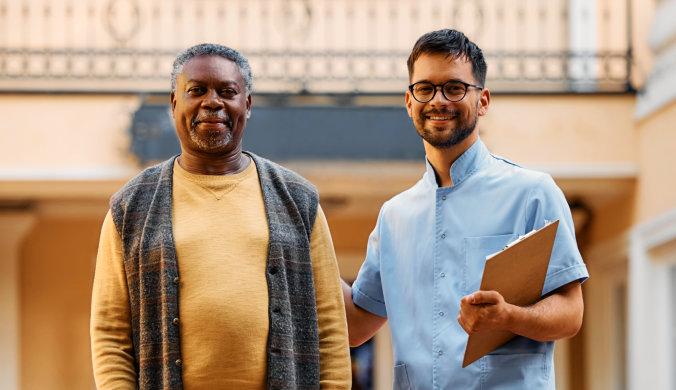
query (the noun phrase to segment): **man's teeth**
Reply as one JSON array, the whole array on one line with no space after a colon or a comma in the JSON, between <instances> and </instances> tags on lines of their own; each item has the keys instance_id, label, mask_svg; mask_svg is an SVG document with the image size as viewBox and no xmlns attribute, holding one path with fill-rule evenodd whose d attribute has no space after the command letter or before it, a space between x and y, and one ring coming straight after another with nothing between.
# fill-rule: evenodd
<instances>
[{"instance_id":1,"label":"man's teeth","mask_svg":"<svg viewBox=\"0 0 676 390\"><path fill-rule=\"evenodd\" d=\"M450 120L453 118L451 117L447 117L433 116L428 117L432 120Z\"/></svg>"}]
</instances>

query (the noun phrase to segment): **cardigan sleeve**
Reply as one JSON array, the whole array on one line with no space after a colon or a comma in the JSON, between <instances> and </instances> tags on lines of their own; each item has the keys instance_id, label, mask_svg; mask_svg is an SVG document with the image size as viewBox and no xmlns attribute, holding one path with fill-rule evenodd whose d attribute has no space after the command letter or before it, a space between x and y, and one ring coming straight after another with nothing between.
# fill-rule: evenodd
<instances>
[{"instance_id":1,"label":"cardigan sleeve","mask_svg":"<svg viewBox=\"0 0 676 390\"><path fill-rule=\"evenodd\" d=\"M336 258L327 222L321 207L319 207L311 236L311 252L317 309L320 353L320 383L322 389L351 389L351 368L345 312Z\"/></svg>"},{"instance_id":2,"label":"cardigan sleeve","mask_svg":"<svg viewBox=\"0 0 676 390\"><path fill-rule=\"evenodd\" d=\"M135 390L137 374L135 370L130 317L130 306L124 267L124 258L123 245L112 219L111 213L109 210L103 223L98 250L92 297L90 329L92 357L95 381L98 390L121 389Z\"/></svg>"}]
</instances>

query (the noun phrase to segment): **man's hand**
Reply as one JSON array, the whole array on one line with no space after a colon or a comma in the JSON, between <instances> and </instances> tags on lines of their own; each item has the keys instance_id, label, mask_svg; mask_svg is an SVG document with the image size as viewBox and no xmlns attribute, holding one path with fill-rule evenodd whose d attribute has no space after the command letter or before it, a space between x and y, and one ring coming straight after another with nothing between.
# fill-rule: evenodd
<instances>
[{"instance_id":1,"label":"man's hand","mask_svg":"<svg viewBox=\"0 0 676 390\"><path fill-rule=\"evenodd\" d=\"M469 335L479 332L497 330L506 330L509 326L512 311L514 306L506 302L501 294L495 291L478 291L474 293L466 296L461 299L460 314L457 319L460 324Z\"/></svg>"},{"instance_id":2,"label":"man's hand","mask_svg":"<svg viewBox=\"0 0 676 390\"><path fill-rule=\"evenodd\" d=\"M522 307L507 303L499 293L494 291L478 291L466 296L461 299L458 322L469 335L477 332L498 330L510 332L539 341L551 341L574 336L581 327L584 307L581 287L579 281L573 281L555 290L533 305Z\"/></svg>"}]
</instances>

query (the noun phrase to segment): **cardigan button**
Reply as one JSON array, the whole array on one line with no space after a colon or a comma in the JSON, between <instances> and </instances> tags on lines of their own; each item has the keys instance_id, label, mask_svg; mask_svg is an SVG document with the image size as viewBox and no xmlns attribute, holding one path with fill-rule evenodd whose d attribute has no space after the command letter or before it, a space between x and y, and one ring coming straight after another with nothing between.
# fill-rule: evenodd
<instances>
[{"instance_id":1,"label":"cardigan button","mask_svg":"<svg viewBox=\"0 0 676 390\"><path fill-rule=\"evenodd\" d=\"M182 363L181 359L177 359L175 362L175 364L177 367L181 367Z\"/></svg>"},{"instance_id":2,"label":"cardigan button","mask_svg":"<svg viewBox=\"0 0 676 390\"><path fill-rule=\"evenodd\" d=\"M173 322L174 325L179 325L179 320L180 322L179 318L174 318L172 322Z\"/></svg>"},{"instance_id":3,"label":"cardigan button","mask_svg":"<svg viewBox=\"0 0 676 390\"><path fill-rule=\"evenodd\" d=\"M275 275L277 272L277 268L271 268L269 272L271 275Z\"/></svg>"},{"instance_id":4,"label":"cardigan button","mask_svg":"<svg viewBox=\"0 0 676 390\"><path fill-rule=\"evenodd\" d=\"M179 277L175 277L173 280L173 283L176 285L178 285L179 281Z\"/></svg>"}]
</instances>

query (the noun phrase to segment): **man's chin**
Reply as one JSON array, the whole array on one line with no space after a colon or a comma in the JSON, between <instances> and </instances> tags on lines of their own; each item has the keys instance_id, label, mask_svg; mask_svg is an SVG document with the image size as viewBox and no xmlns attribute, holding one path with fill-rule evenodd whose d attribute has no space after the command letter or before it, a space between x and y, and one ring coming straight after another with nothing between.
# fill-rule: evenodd
<instances>
[{"instance_id":1,"label":"man's chin","mask_svg":"<svg viewBox=\"0 0 676 390\"><path fill-rule=\"evenodd\" d=\"M454 131L453 133L449 134L442 135L438 134L433 135L426 131L421 136L428 144L436 148L441 149L447 149L457 145L461 143L471 135L472 130L468 131L464 131L460 132Z\"/></svg>"},{"instance_id":2,"label":"man's chin","mask_svg":"<svg viewBox=\"0 0 676 390\"><path fill-rule=\"evenodd\" d=\"M192 142L200 151L209 153L218 152L231 146L233 138L231 133L229 132L224 133L220 131L215 131L199 132L193 130L190 134L190 138Z\"/></svg>"},{"instance_id":3,"label":"man's chin","mask_svg":"<svg viewBox=\"0 0 676 390\"><path fill-rule=\"evenodd\" d=\"M199 150L206 153L216 153L225 151L231 147L232 141L231 136L226 138L210 139L192 138L193 143L197 148Z\"/></svg>"}]
</instances>

